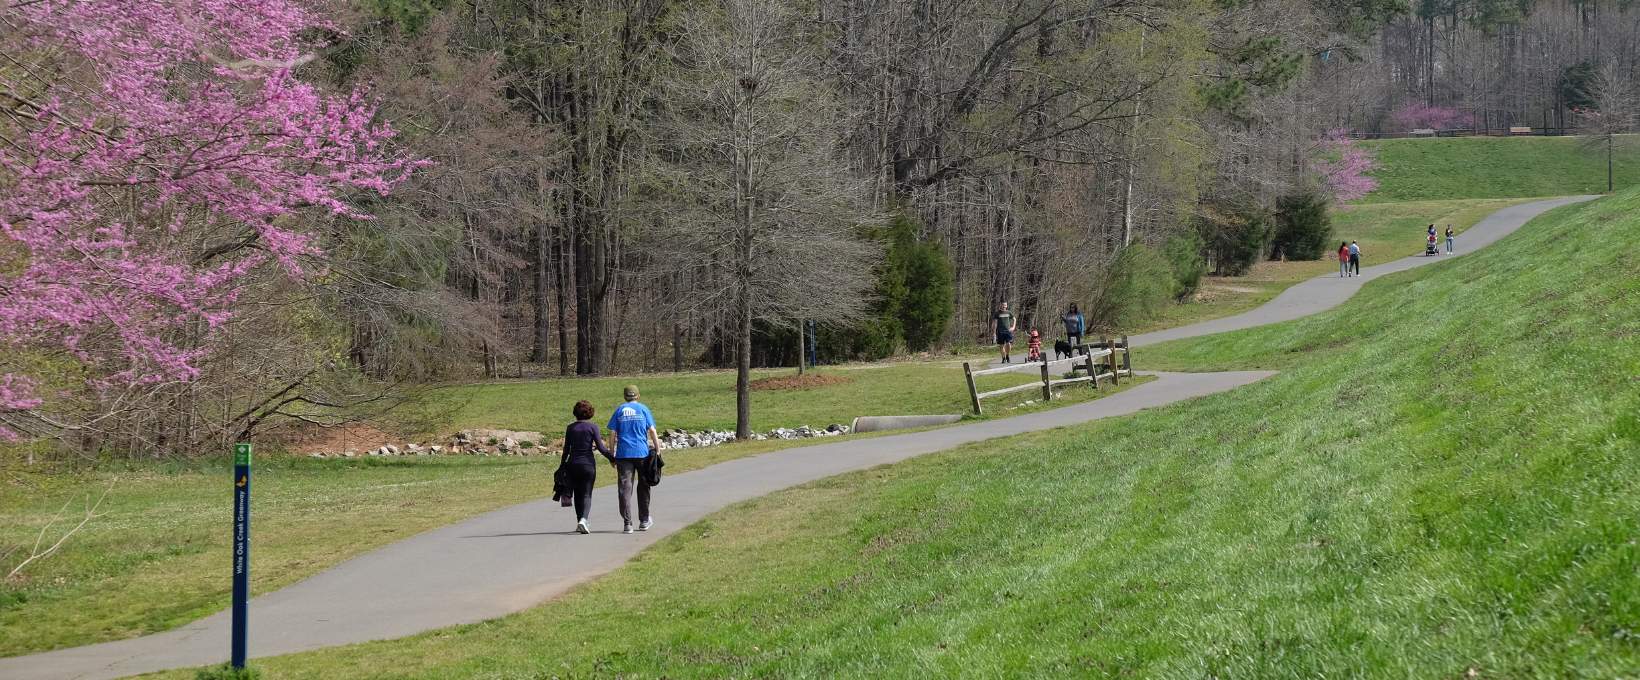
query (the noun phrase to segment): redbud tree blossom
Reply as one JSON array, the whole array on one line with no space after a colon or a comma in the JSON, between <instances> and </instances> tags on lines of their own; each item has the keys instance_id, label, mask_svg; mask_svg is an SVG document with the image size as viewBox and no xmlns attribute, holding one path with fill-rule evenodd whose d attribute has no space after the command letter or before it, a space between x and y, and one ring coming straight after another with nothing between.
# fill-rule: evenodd
<instances>
[{"instance_id":1,"label":"redbud tree blossom","mask_svg":"<svg viewBox=\"0 0 1640 680\"><path fill-rule=\"evenodd\" d=\"M1426 105L1421 103L1409 103L1392 112L1390 118L1403 130L1427 129L1439 130L1456 127L1467 124L1472 127L1472 114L1452 108Z\"/></svg>"},{"instance_id":2,"label":"redbud tree blossom","mask_svg":"<svg viewBox=\"0 0 1640 680\"><path fill-rule=\"evenodd\" d=\"M349 196L385 194L419 164L388 150L392 129L374 120L374 108L363 93L326 94L294 77L292 70L311 57L303 37L330 29L300 3L284 0L39 0L0 7L0 37L9 47L0 57L0 415L36 408L48 394L24 357L74 362L96 390L191 381L215 331L229 321L248 274L258 267L275 267L290 276L302 276L302 259L315 253L314 217L364 218ZM225 243L194 242L189 233L237 234ZM17 436L0 423L0 436Z\"/></svg>"},{"instance_id":3,"label":"redbud tree blossom","mask_svg":"<svg viewBox=\"0 0 1640 680\"><path fill-rule=\"evenodd\" d=\"M1372 154L1349 137L1345 130L1336 129L1329 131L1317 145L1317 158L1312 161L1312 167L1319 175L1334 200L1340 202L1354 200L1365 196L1378 187L1378 182L1367 173L1378 166Z\"/></svg>"}]
</instances>

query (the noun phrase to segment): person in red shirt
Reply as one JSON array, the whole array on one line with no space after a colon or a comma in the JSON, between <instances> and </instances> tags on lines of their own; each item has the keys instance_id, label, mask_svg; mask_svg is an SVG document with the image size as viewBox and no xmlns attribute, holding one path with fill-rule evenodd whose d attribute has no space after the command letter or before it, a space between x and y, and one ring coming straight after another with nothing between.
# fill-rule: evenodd
<instances>
[{"instance_id":1,"label":"person in red shirt","mask_svg":"<svg viewBox=\"0 0 1640 680\"><path fill-rule=\"evenodd\" d=\"M1337 254L1340 265L1340 274L1341 278L1349 275L1349 252L1347 243L1342 242Z\"/></svg>"},{"instance_id":2,"label":"person in red shirt","mask_svg":"<svg viewBox=\"0 0 1640 680\"><path fill-rule=\"evenodd\" d=\"M1037 362L1042 360L1042 354L1041 350L1042 344L1038 330L1033 328L1029 331L1028 350L1028 362Z\"/></svg>"}]
</instances>

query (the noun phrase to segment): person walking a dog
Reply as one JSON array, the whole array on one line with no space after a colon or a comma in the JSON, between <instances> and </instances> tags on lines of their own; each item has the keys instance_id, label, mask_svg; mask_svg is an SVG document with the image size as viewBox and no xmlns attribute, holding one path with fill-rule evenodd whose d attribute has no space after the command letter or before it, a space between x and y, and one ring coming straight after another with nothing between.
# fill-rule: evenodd
<instances>
[{"instance_id":1,"label":"person walking a dog","mask_svg":"<svg viewBox=\"0 0 1640 680\"><path fill-rule=\"evenodd\" d=\"M1001 302L993 320L993 328L995 339L1001 350L1002 363L1011 363L1011 347L1013 340L1013 334L1017 327L1017 321L1008 308L1008 302Z\"/></svg>"},{"instance_id":2,"label":"person walking a dog","mask_svg":"<svg viewBox=\"0 0 1640 680\"><path fill-rule=\"evenodd\" d=\"M1081 344L1085 329L1085 319L1075 303L1071 303L1067 312L1063 315L1062 320L1065 330L1067 341L1072 351L1076 350L1077 346Z\"/></svg>"}]
</instances>

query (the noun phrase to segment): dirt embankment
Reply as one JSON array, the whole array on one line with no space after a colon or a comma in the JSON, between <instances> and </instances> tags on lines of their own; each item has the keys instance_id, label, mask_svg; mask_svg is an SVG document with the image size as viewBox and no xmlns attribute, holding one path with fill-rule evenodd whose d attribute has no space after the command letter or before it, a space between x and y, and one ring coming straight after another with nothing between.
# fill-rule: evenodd
<instances>
[{"instance_id":1,"label":"dirt embankment","mask_svg":"<svg viewBox=\"0 0 1640 680\"><path fill-rule=\"evenodd\" d=\"M804 375L774 376L755 380L750 383L751 390L799 390L847 383L852 381L852 378L830 374L809 373Z\"/></svg>"}]
</instances>

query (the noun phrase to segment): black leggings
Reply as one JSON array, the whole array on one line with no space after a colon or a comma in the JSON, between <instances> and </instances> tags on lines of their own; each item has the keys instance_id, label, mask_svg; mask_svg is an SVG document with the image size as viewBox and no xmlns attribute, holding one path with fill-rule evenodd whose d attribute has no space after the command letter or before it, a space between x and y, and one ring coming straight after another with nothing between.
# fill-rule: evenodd
<instances>
[{"instance_id":1,"label":"black leggings","mask_svg":"<svg viewBox=\"0 0 1640 680\"><path fill-rule=\"evenodd\" d=\"M573 503L578 520L584 520L588 518L592 491L594 486L596 475L596 464L589 463L583 464L575 463L568 466L570 485L573 497Z\"/></svg>"}]
</instances>

